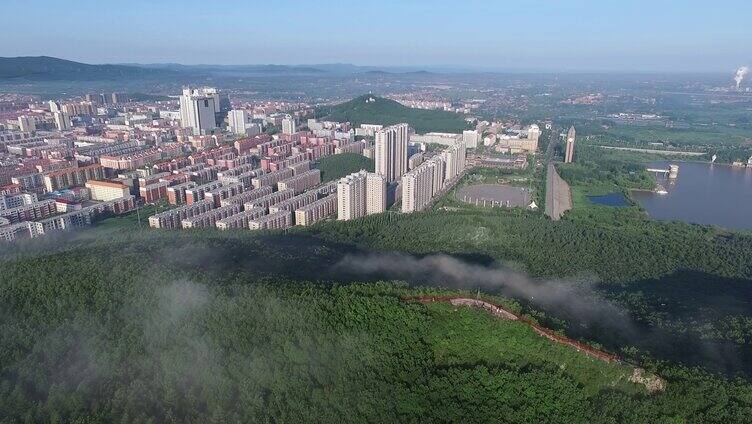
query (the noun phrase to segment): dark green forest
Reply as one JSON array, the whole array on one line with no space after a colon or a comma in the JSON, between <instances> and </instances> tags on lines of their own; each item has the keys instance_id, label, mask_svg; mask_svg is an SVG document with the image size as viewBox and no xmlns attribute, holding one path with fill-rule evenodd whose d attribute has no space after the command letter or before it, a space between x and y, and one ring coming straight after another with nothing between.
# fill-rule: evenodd
<instances>
[{"instance_id":1,"label":"dark green forest","mask_svg":"<svg viewBox=\"0 0 752 424\"><path fill-rule=\"evenodd\" d=\"M336 180L354 172L364 169L370 172L374 171L374 160L359 154L353 153L345 153L341 154L333 155L321 158L317 166L321 171L321 178L322 182L327 182Z\"/></svg>"},{"instance_id":2,"label":"dark green forest","mask_svg":"<svg viewBox=\"0 0 752 424\"><path fill-rule=\"evenodd\" d=\"M2 251L3 288L0 292L0 409L2 422L342 422L518 422L606 423L617 422L745 422L752 411L752 386L741 380L729 380L695 369L669 364L648 365L666 381L666 390L650 394L643 386L627 381L634 367L627 363L606 364L538 336L522 323L499 320L479 310L402 301L400 295L436 292L435 288L411 288L403 284L370 282L343 285L328 281L331 266L359 248L325 242L302 234L222 233L216 231L176 232L106 230L60 236Z\"/></svg>"},{"instance_id":3,"label":"dark green forest","mask_svg":"<svg viewBox=\"0 0 752 424\"><path fill-rule=\"evenodd\" d=\"M451 191L430 210L409 215L386 213L347 222L332 221L282 232L163 231L139 229L136 216L113 217L93 229L55 235L0 247L3 274L0 280L0 422L330 422L345 419L349 422L654 422L721 423L748 422L752 406L752 235L709 227L649 220L638 207L616 208L578 204L562 221L551 222L538 212L484 208L458 202ZM401 296L426 293L484 295L552 329L620 356L623 362L608 365L540 337L523 323L499 320L479 310L402 301ZM580 152L578 163L558 167L577 192L623 190L651 183L630 157L594 149ZM341 155L318 165L332 179L361 168L363 158ZM628 380L637 365L666 381L666 390L652 393ZM469 178L512 178L519 175L484 170L470 173ZM539 188L543 173L528 171L526 183ZM520 283L541 288L539 292L514 291Z\"/></svg>"},{"instance_id":4,"label":"dark green forest","mask_svg":"<svg viewBox=\"0 0 752 424\"><path fill-rule=\"evenodd\" d=\"M323 119L335 120L339 122L350 122L355 126L362 124L371 124L392 125L407 122L417 133L434 132L450 132L457 133L469 128L462 114L440 110L431 110L411 108L392 100L371 95L362 95L347 102L334 106L321 108L317 112L317 116Z\"/></svg>"}]
</instances>

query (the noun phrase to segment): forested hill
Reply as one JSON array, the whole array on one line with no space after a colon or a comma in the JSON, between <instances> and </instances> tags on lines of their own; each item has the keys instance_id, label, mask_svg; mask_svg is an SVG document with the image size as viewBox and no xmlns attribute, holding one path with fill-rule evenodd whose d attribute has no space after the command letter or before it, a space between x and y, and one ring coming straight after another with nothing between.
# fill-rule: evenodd
<instances>
[{"instance_id":1,"label":"forested hill","mask_svg":"<svg viewBox=\"0 0 752 424\"><path fill-rule=\"evenodd\" d=\"M316 113L320 118L341 121L350 121L353 125L370 124L391 125L406 122L418 133L433 132L443 132L458 133L469 127L462 114L440 110L431 110L412 108L403 105L396 101L368 94L338 105L322 108Z\"/></svg>"},{"instance_id":2,"label":"forested hill","mask_svg":"<svg viewBox=\"0 0 752 424\"><path fill-rule=\"evenodd\" d=\"M173 73L167 70L155 69L148 69L135 66L115 65L93 65L45 56L36 57L0 57L0 79L15 79L39 81L84 81L107 80L130 77L151 77L168 76Z\"/></svg>"},{"instance_id":3,"label":"forested hill","mask_svg":"<svg viewBox=\"0 0 752 424\"><path fill-rule=\"evenodd\" d=\"M392 283L355 283L336 285L309 282L343 256L338 247L302 236L258 233L128 231L124 232L66 234L0 251L0 335L0 422L279 422L366 422L633 423L656 422L746 423L752 406L752 387L745 382L724 380L692 369L664 367L660 376L668 382L664 391L652 392L630 380L632 365L602 362L540 336L521 322L499 319L481 310L439 303L425 304L403 301L402 295L448 293L433 288L415 289Z\"/></svg>"}]
</instances>

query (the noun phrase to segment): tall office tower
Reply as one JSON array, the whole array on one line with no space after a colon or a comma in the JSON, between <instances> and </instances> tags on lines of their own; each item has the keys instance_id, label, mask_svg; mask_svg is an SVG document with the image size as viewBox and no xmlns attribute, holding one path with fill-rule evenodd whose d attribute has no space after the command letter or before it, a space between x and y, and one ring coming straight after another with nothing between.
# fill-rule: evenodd
<instances>
[{"instance_id":1,"label":"tall office tower","mask_svg":"<svg viewBox=\"0 0 752 424\"><path fill-rule=\"evenodd\" d=\"M21 131L26 132L34 132L36 129L36 123L35 118L26 115L18 116L18 120L19 126Z\"/></svg>"},{"instance_id":2,"label":"tall office tower","mask_svg":"<svg viewBox=\"0 0 752 424\"><path fill-rule=\"evenodd\" d=\"M351 174L341 179L337 182L337 220L349 220L363 217L366 213L366 172L363 171Z\"/></svg>"},{"instance_id":3,"label":"tall office tower","mask_svg":"<svg viewBox=\"0 0 752 424\"><path fill-rule=\"evenodd\" d=\"M476 148L481 142L481 134L476 130L467 130L463 132L463 140L467 148Z\"/></svg>"},{"instance_id":4,"label":"tall office tower","mask_svg":"<svg viewBox=\"0 0 752 424\"><path fill-rule=\"evenodd\" d=\"M408 144L408 124L402 123L382 129L376 132L375 137L375 169L376 173L384 176L388 183L398 180L407 170Z\"/></svg>"},{"instance_id":5,"label":"tall office tower","mask_svg":"<svg viewBox=\"0 0 752 424\"><path fill-rule=\"evenodd\" d=\"M409 213L421 210L428 204L432 197L433 193L433 188L434 166L426 162L415 169L402 176L401 182L402 194L402 213Z\"/></svg>"},{"instance_id":6,"label":"tall office tower","mask_svg":"<svg viewBox=\"0 0 752 424\"><path fill-rule=\"evenodd\" d=\"M282 133L285 134L292 134L296 132L296 125L295 121L293 117L289 115L287 115L282 121Z\"/></svg>"},{"instance_id":7,"label":"tall office tower","mask_svg":"<svg viewBox=\"0 0 752 424\"><path fill-rule=\"evenodd\" d=\"M565 163L569 163L573 162L574 147L576 134L574 126L571 126L567 134L566 142L565 159Z\"/></svg>"},{"instance_id":8,"label":"tall office tower","mask_svg":"<svg viewBox=\"0 0 752 424\"><path fill-rule=\"evenodd\" d=\"M241 135L246 135L248 116L246 111L242 109L236 110L231 110L228 115L229 126L231 131L236 134Z\"/></svg>"},{"instance_id":9,"label":"tall office tower","mask_svg":"<svg viewBox=\"0 0 752 424\"><path fill-rule=\"evenodd\" d=\"M54 100L50 100L49 102L49 106L50 110L52 113L59 112L61 111L60 105L55 101Z\"/></svg>"},{"instance_id":10,"label":"tall office tower","mask_svg":"<svg viewBox=\"0 0 752 424\"><path fill-rule=\"evenodd\" d=\"M180 99L181 126L185 128L191 128L194 135L207 135L217 128L216 120L217 112L217 105L219 101L219 96L216 89L204 88L192 90L190 87L185 87Z\"/></svg>"},{"instance_id":11,"label":"tall office tower","mask_svg":"<svg viewBox=\"0 0 752 424\"><path fill-rule=\"evenodd\" d=\"M111 103L114 104L119 104L124 102L125 100L122 94L120 93L112 93L111 96Z\"/></svg>"},{"instance_id":12,"label":"tall office tower","mask_svg":"<svg viewBox=\"0 0 752 424\"><path fill-rule=\"evenodd\" d=\"M366 177L366 214L368 215L385 212L387 205L387 185L386 178L381 175L373 173L368 173Z\"/></svg>"},{"instance_id":13,"label":"tall office tower","mask_svg":"<svg viewBox=\"0 0 752 424\"><path fill-rule=\"evenodd\" d=\"M86 94L85 97L86 101L91 103L97 105L101 104L101 97L97 94Z\"/></svg>"},{"instance_id":14,"label":"tall office tower","mask_svg":"<svg viewBox=\"0 0 752 424\"><path fill-rule=\"evenodd\" d=\"M58 111L53 113L55 124L58 130L62 131L66 131L71 129L72 125L69 117L66 113Z\"/></svg>"}]
</instances>

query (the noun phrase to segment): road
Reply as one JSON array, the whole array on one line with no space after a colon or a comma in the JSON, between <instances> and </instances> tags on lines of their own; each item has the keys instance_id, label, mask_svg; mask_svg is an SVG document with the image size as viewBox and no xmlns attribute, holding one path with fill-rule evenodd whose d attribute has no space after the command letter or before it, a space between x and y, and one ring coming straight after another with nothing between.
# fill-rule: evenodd
<instances>
[{"instance_id":1,"label":"road","mask_svg":"<svg viewBox=\"0 0 752 424\"><path fill-rule=\"evenodd\" d=\"M546 187L546 197L545 214L555 221L559 220L564 213L572 208L572 201L570 187L558 174L553 163L548 164Z\"/></svg>"},{"instance_id":2,"label":"road","mask_svg":"<svg viewBox=\"0 0 752 424\"><path fill-rule=\"evenodd\" d=\"M545 210L545 214L555 221L560 219L563 214L572 208L571 190L568 184L558 174L555 168L553 155L556 144L559 142L558 132L556 128L552 126L550 138L546 154L547 164Z\"/></svg>"}]
</instances>

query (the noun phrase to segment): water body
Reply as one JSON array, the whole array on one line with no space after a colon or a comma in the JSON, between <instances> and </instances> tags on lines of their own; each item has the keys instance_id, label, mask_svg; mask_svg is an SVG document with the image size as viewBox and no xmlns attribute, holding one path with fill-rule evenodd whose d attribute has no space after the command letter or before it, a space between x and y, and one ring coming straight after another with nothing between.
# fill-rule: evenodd
<instances>
[{"instance_id":1,"label":"water body","mask_svg":"<svg viewBox=\"0 0 752 424\"><path fill-rule=\"evenodd\" d=\"M678 178L674 181L658 175L657 180L668 192L664 195L643 191L632 191L632 197L642 205L651 218L661 220L676 220L684 222L718 226L729 229L752 229L752 169L736 168L727 165L687 162L670 162L679 165ZM669 162L655 162L650 164L650 168L667 168Z\"/></svg>"},{"instance_id":2,"label":"water body","mask_svg":"<svg viewBox=\"0 0 752 424\"><path fill-rule=\"evenodd\" d=\"M608 206L615 207L626 207L630 205L629 200L620 192L614 192L602 195L587 196L590 202L595 204Z\"/></svg>"}]
</instances>

